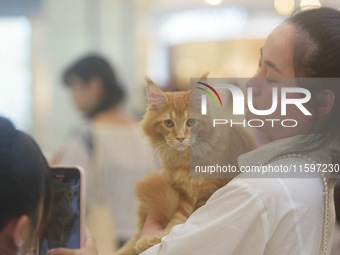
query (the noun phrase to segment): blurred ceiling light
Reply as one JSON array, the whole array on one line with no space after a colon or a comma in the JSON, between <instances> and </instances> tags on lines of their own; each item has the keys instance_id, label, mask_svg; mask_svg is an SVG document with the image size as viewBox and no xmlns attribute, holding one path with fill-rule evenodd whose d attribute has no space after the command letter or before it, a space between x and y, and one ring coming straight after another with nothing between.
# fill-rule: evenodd
<instances>
[{"instance_id":1,"label":"blurred ceiling light","mask_svg":"<svg viewBox=\"0 0 340 255\"><path fill-rule=\"evenodd\" d=\"M210 5L214 5L213 6L221 4L223 0L205 0L206 3Z\"/></svg>"},{"instance_id":2,"label":"blurred ceiling light","mask_svg":"<svg viewBox=\"0 0 340 255\"><path fill-rule=\"evenodd\" d=\"M301 9L304 9L317 8L321 6L321 4L319 0L301 0L300 5Z\"/></svg>"},{"instance_id":3,"label":"blurred ceiling light","mask_svg":"<svg viewBox=\"0 0 340 255\"><path fill-rule=\"evenodd\" d=\"M294 11L295 1L293 0L275 0L274 3L275 8L278 13L282 15L287 15Z\"/></svg>"},{"instance_id":4,"label":"blurred ceiling light","mask_svg":"<svg viewBox=\"0 0 340 255\"><path fill-rule=\"evenodd\" d=\"M224 38L243 32L247 19L247 11L242 7L235 7L206 8L198 9L182 10L162 17L159 24L159 30L161 38L166 44L171 45L185 42L214 40L215 39Z\"/></svg>"}]
</instances>

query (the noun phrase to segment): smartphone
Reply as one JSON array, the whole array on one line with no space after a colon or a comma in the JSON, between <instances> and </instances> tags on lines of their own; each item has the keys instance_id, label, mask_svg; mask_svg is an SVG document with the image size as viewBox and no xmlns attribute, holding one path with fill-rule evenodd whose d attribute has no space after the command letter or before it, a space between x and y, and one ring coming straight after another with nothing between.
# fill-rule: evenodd
<instances>
[{"instance_id":1,"label":"smartphone","mask_svg":"<svg viewBox=\"0 0 340 255\"><path fill-rule=\"evenodd\" d=\"M49 249L60 248L79 249L84 242L85 232L85 174L83 169L78 166L50 166L50 171L52 182L52 195L50 215L44 231L39 241L39 254L42 255L46 254Z\"/></svg>"}]
</instances>

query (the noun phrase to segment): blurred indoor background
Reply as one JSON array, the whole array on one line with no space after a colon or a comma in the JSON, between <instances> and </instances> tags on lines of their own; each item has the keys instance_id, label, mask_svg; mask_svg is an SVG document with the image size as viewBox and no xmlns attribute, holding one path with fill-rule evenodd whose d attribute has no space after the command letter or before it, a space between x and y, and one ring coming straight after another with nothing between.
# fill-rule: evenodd
<instances>
[{"instance_id":1,"label":"blurred indoor background","mask_svg":"<svg viewBox=\"0 0 340 255\"><path fill-rule=\"evenodd\" d=\"M267 34L295 9L308 5L321 5L340 7L340 0L71 0L0 0L0 114L11 118L18 127L32 134L48 156L52 153L63 143L70 128L78 122L80 117L73 105L61 78L63 69L79 57L87 53L98 52L107 57L113 64L129 95L127 109L132 115L141 116L145 110L144 76L148 75L161 87L174 90L187 88L191 77L199 77L204 71L210 71L210 77L249 77L257 70L259 51Z\"/></svg>"}]
</instances>

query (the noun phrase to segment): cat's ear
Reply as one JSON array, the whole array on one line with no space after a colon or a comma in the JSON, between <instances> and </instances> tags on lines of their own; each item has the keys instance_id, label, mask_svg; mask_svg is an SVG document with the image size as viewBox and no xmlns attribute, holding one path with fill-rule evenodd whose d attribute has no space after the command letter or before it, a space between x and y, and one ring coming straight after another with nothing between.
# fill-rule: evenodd
<instances>
[{"instance_id":1,"label":"cat's ear","mask_svg":"<svg viewBox=\"0 0 340 255\"><path fill-rule=\"evenodd\" d=\"M209 72L204 72L201 76L199 80L199 82L208 83L208 79L207 79Z\"/></svg>"},{"instance_id":2,"label":"cat's ear","mask_svg":"<svg viewBox=\"0 0 340 255\"><path fill-rule=\"evenodd\" d=\"M164 105L166 103L167 99L166 95L162 92L162 91L150 78L146 76L145 79L147 82L147 91L146 89L148 101L151 108L157 109Z\"/></svg>"},{"instance_id":3,"label":"cat's ear","mask_svg":"<svg viewBox=\"0 0 340 255\"><path fill-rule=\"evenodd\" d=\"M201 81L205 80L206 81L209 74L209 72L204 72L201 77L200 80L200 81L203 80Z\"/></svg>"}]
</instances>

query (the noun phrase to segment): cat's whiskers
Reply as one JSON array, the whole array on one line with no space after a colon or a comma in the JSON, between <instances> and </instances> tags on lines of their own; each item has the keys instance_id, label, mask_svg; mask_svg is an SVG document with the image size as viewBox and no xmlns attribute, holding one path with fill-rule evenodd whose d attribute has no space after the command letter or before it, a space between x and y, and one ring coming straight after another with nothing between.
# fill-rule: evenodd
<instances>
[{"instance_id":1,"label":"cat's whiskers","mask_svg":"<svg viewBox=\"0 0 340 255\"><path fill-rule=\"evenodd\" d=\"M178 151L167 143L164 139L155 139L153 142L154 147L157 154L158 155L164 158L167 158L168 164L169 162L174 160L178 158L175 155L174 159L173 159L166 156L172 155ZM172 164L171 162L170 166Z\"/></svg>"},{"instance_id":2,"label":"cat's whiskers","mask_svg":"<svg viewBox=\"0 0 340 255\"><path fill-rule=\"evenodd\" d=\"M191 148L191 152L194 154L190 156L197 158L196 157L202 158L200 157L204 157L205 153L204 152L201 148L201 146L193 145Z\"/></svg>"},{"instance_id":3,"label":"cat's whiskers","mask_svg":"<svg viewBox=\"0 0 340 255\"><path fill-rule=\"evenodd\" d=\"M204 154L214 149L213 148L211 141L209 139L201 138L196 138L196 142L195 145L200 148L200 151L201 149L203 154Z\"/></svg>"},{"instance_id":4,"label":"cat's whiskers","mask_svg":"<svg viewBox=\"0 0 340 255\"><path fill-rule=\"evenodd\" d=\"M160 142L153 144L157 146L156 148L155 146L155 151L157 154L161 154L164 150L168 149L169 146L164 141L160 141Z\"/></svg>"}]
</instances>

